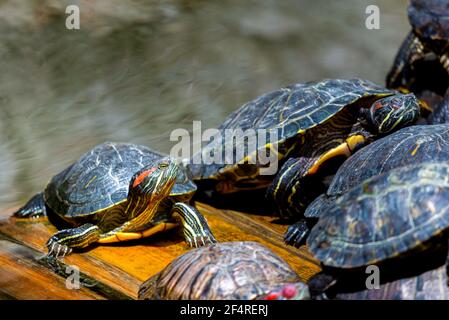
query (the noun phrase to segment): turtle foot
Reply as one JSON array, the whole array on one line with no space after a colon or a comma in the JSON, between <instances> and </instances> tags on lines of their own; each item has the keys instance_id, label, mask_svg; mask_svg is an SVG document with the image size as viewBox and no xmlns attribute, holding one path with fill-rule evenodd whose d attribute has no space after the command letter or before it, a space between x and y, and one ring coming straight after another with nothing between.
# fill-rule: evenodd
<instances>
[{"instance_id":1,"label":"turtle foot","mask_svg":"<svg viewBox=\"0 0 449 320\"><path fill-rule=\"evenodd\" d=\"M308 235L310 231L306 221L305 219L302 219L297 222L289 227L284 236L284 242L288 245L298 248L306 243L306 240Z\"/></svg>"},{"instance_id":2,"label":"turtle foot","mask_svg":"<svg viewBox=\"0 0 449 320\"><path fill-rule=\"evenodd\" d=\"M49 239L49 240L46 245L48 249L48 251L47 256L56 258L60 257L64 257L72 252L72 249L68 246L60 243L55 239L55 235Z\"/></svg>"},{"instance_id":3,"label":"turtle foot","mask_svg":"<svg viewBox=\"0 0 449 320\"><path fill-rule=\"evenodd\" d=\"M100 237L100 231L98 227L94 225L86 223L86 224L80 226L75 228L67 229L62 230L54 234L48 241L46 245L49 251L48 255L63 256L68 255L72 250L72 248L84 248L90 245L90 244L98 241Z\"/></svg>"},{"instance_id":4,"label":"turtle foot","mask_svg":"<svg viewBox=\"0 0 449 320\"><path fill-rule=\"evenodd\" d=\"M203 235L199 236L192 237L194 238L187 241L189 246L191 247L195 247L196 248L213 244L218 242L217 241L213 235Z\"/></svg>"}]
</instances>

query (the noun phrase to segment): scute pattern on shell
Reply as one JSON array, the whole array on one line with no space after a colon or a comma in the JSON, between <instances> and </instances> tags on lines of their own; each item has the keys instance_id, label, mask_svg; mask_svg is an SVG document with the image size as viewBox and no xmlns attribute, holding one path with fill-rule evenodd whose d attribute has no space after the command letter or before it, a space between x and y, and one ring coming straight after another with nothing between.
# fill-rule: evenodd
<instances>
[{"instance_id":1,"label":"scute pattern on shell","mask_svg":"<svg viewBox=\"0 0 449 320\"><path fill-rule=\"evenodd\" d=\"M429 39L449 41L449 0L411 0L408 12L409 19L414 31L423 37Z\"/></svg>"},{"instance_id":2,"label":"scute pattern on shell","mask_svg":"<svg viewBox=\"0 0 449 320\"><path fill-rule=\"evenodd\" d=\"M397 132L375 141L354 154L339 168L327 192L328 195L339 195L344 193L368 178L372 177L399 167L427 162L449 162L449 125L418 125L401 129Z\"/></svg>"},{"instance_id":3,"label":"scute pattern on shell","mask_svg":"<svg viewBox=\"0 0 449 320\"><path fill-rule=\"evenodd\" d=\"M340 268L353 268L375 263L395 256L415 248L449 228L449 165L445 163L426 163L421 165L401 168L370 179L349 191L338 199L333 207L321 216L318 222L311 232L307 242L310 250L324 265Z\"/></svg>"},{"instance_id":4,"label":"scute pattern on shell","mask_svg":"<svg viewBox=\"0 0 449 320\"><path fill-rule=\"evenodd\" d=\"M154 161L166 156L143 146L126 143L117 143L107 142L97 146L85 154L75 163L57 175L52 178L45 191L44 195L47 205L56 213L68 218L91 214L96 211L107 208L127 199L129 184L132 177L137 171ZM192 192L196 190L196 186L188 180L185 174L181 170L172 192Z\"/></svg>"},{"instance_id":5,"label":"scute pattern on shell","mask_svg":"<svg viewBox=\"0 0 449 320\"><path fill-rule=\"evenodd\" d=\"M219 127L220 135L224 137L224 130L231 129L245 131L249 129L267 129L277 131L279 143L291 137L298 135L300 131L306 131L324 122L349 105L364 97L393 94L396 92L377 85L367 80L355 78L353 79L327 79L317 82L311 82L295 84L286 87L263 95L245 104L227 117L223 124ZM210 165L206 166L192 165L190 169L194 178L205 178L213 176L223 165ZM215 139L201 150L209 155L227 149L222 139ZM230 150L235 150L238 146L232 145ZM237 163L242 159L236 159ZM243 150L247 150L246 145Z\"/></svg>"},{"instance_id":6,"label":"scute pattern on shell","mask_svg":"<svg viewBox=\"0 0 449 320\"><path fill-rule=\"evenodd\" d=\"M228 243L220 243L192 250L179 257L169 264L165 269L142 285L139 294L139 299L167 299L171 300L186 299L200 300L209 299L216 300L231 299L248 300L269 292L271 286L291 282L299 281L298 277L288 264L264 246L254 242L230 242Z\"/></svg>"},{"instance_id":7,"label":"scute pattern on shell","mask_svg":"<svg viewBox=\"0 0 449 320\"><path fill-rule=\"evenodd\" d=\"M350 293L342 293L337 295L337 299L352 300L449 300L449 288L446 284L446 266L442 266L434 270L427 271L419 276L401 279L381 285L379 289L373 290L367 290Z\"/></svg>"},{"instance_id":8,"label":"scute pattern on shell","mask_svg":"<svg viewBox=\"0 0 449 320\"><path fill-rule=\"evenodd\" d=\"M388 136L375 141L354 154L341 165L334 177L326 193L318 197L309 205L304 213L305 217L319 217L321 213L327 211L327 208L333 206L333 198L341 195L365 180L388 171L405 166L427 162L449 162L449 125L442 125L418 125L404 128Z\"/></svg>"}]
</instances>

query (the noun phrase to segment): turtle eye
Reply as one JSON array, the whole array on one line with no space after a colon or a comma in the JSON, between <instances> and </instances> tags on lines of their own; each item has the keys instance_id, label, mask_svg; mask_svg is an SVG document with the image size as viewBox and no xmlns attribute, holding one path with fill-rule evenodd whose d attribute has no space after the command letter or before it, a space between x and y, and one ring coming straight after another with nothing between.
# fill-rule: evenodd
<instances>
[{"instance_id":1,"label":"turtle eye","mask_svg":"<svg viewBox=\"0 0 449 320\"><path fill-rule=\"evenodd\" d=\"M158 165L159 169L165 169L169 166L168 163L163 162Z\"/></svg>"},{"instance_id":2,"label":"turtle eye","mask_svg":"<svg viewBox=\"0 0 449 320\"><path fill-rule=\"evenodd\" d=\"M394 109L398 109L401 108L402 102L400 99L395 98L392 100L392 104L391 104Z\"/></svg>"}]
</instances>

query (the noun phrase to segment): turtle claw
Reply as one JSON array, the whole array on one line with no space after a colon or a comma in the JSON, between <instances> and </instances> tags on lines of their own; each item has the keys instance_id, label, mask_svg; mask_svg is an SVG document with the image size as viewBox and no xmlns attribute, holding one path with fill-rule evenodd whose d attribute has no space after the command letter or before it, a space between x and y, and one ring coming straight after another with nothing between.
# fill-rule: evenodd
<instances>
[{"instance_id":1,"label":"turtle claw","mask_svg":"<svg viewBox=\"0 0 449 320\"><path fill-rule=\"evenodd\" d=\"M213 235L201 235L193 237L193 239L190 239L187 241L189 246L191 247L195 247L196 248L213 244L218 242L217 241Z\"/></svg>"},{"instance_id":2,"label":"turtle claw","mask_svg":"<svg viewBox=\"0 0 449 320\"><path fill-rule=\"evenodd\" d=\"M66 245L58 243L53 237L47 242L46 247L47 245L48 251L47 256L50 257L58 258L59 257L63 258L64 257L72 252L72 249Z\"/></svg>"},{"instance_id":3,"label":"turtle claw","mask_svg":"<svg viewBox=\"0 0 449 320\"><path fill-rule=\"evenodd\" d=\"M302 219L289 227L284 236L284 242L288 245L298 248L306 243L306 241L309 231L306 220Z\"/></svg>"}]
</instances>

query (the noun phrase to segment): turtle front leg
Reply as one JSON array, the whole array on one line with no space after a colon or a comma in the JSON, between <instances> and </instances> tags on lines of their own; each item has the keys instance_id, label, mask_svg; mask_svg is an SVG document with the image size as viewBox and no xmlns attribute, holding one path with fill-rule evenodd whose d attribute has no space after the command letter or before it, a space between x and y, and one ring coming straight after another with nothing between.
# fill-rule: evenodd
<instances>
[{"instance_id":1,"label":"turtle front leg","mask_svg":"<svg viewBox=\"0 0 449 320\"><path fill-rule=\"evenodd\" d=\"M273 202L280 217L285 219L289 219L293 217L297 217L302 215L308 203L308 196L313 196L314 193L320 194L316 191L312 185L305 188L302 187L307 184L309 179L305 176L313 164L314 159L306 157L301 157L299 158L290 158L285 162L268 188L266 195L267 199Z\"/></svg>"},{"instance_id":2,"label":"turtle front leg","mask_svg":"<svg viewBox=\"0 0 449 320\"><path fill-rule=\"evenodd\" d=\"M412 73L413 73L413 64L418 60L424 58L426 52L424 47L419 39L415 36L413 32L410 32L407 36L402 44L394 61L392 68L387 76L387 87L391 88L398 89L402 88L409 89L414 77Z\"/></svg>"},{"instance_id":3,"label":"turtle front leg","mask_svg":"<svg viewBox=\"0 0 449 320\"><path fill-rule=\"evenodd\" d=\"M21 218L37 218L46 216L46 209L43 197L43 193L41 192L32 197L25 205L15 212L13 214L14 217Z\"/></svg>"},{"instance_id":4,"label":"turtle front leg","mask_svg":"<svg viewBox=\"0 0 449 320\"><path fill-rule=\"evenodd\" d=\"M396 89L400 88L404 88L408 89L413 78L413 75L410 74L412 70L412 66L414 62L424 57L425 53L426 53L424 47L419 39L415 36L413 32L410 32L405 39L400 48L396 56L392 67L390 71L387 76L387 87Z\"/></svg>"},{"instance_id":5,"label":"turtle front leg","mask_svg":"<svg viewBox=\"0 0 449 320\"><path fill-rule=\"evenodd\" d=\"M216 243L217 241L213 235L211 230L206 220L200 212L194 207L184 203L179 202L174 204L172 208L172 212L173 216L177 216L181 221L182 226L185 239L190 247L197 247L206 245Z\"/></svg>"},{"instance_id":6,"label":"turtle front leg","mask_svg":"<svg viewBox=\"0 0 449 320\"><path fill-rule=\"evenodd\" d=\"M96 226L92 224L86 224L80 225L80 227L62 230L54 234L48 241L46 245L48 249L48 256L58 257L62 257L69 254L73 248L84 248L88 246L93 243L97 242L100 238L100 229Z\"/></svg>"}]
</instances>

